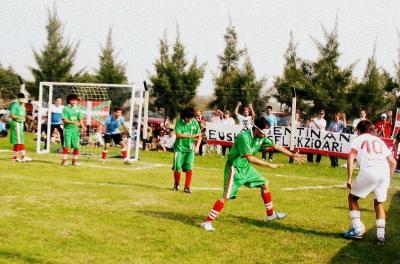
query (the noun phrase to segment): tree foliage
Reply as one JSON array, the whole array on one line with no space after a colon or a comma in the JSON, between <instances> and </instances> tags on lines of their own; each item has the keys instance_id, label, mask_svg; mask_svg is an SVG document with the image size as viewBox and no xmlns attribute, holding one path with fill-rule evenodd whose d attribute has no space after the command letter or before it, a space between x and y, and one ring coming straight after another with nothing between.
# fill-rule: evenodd
<instances>
[{"instance_id":1,"label":"tree foliage","mask_svg":"<svg viewBox=\"0 0 400 264\"><path fill-rule=\"evenodd\" d=\"M27 87L30 94L36 97L38 96L38 89L40 81L49 81L56 82L69 81L73 80L72 68L74 64L74 60L77 49L77 45L64 40L63 33L63 25L59 18L55 9L52 11L48 10L48 15L46 28L47 32L47 41L43 48L39 51L33 50L34 56L37 66L38 67L29 67L35 79L35 86L30 85Z\"/></svg>"},{"instance_id":2,"label":"tree foliage","mask_svg":"<svg viewBox=\"0 0 400 264\"><path fill-rule=\"evenodd\" d=\"M265 95L263 95L263 100L260 100L261 95L261 91L266 81L266 78L257 79L252 63L245 49L239 49L238 46L237 34L233 25L228 25L224 38L226 45L223 54L218 56L219 64L219 74L214 77L214 90L215 100L211 101L210 107L216 107L220 109L234 109L238 101L241 101L244 106L252 102L257 107L256 111L261 112L264 107L264 102L269 98ZM240 64L244 56L244 61L241 68Z\"/></svg>"},{"instance_id":3,"label":"tree foliage","mask_svg":"<svg viewBox=\"0 0 400 264\"><path fill-rule=\"evenodd\" d=\"M99 83L118 84L126 84L128 80L126 74L126 66L122 63L117 61L117 55L113 46L112 39L112 31L110 28L107 37L105 46L101 48L101 52L99 56L99 67L96 71L96 73L94 81ZM122 106L126 100L130 98L130 90L127 88L119 88L117 89L110 89L108 94L113 106ZM86 79L90 81L93 80L93 76L88 73L84 73L81 77L84 81Z\"/></svg>"},{"instance_id":4,"label":"tree foliage","mask_svg":"<svg viewBox=\"0 0 400 264\"><path fill-rule=\"evenodd\" d=\"M199 86L204 75L205 64L198 65L196 58L189 64L185 50L185 48L180 39L179 31L178 35L173 46L170 46L166 38L160 39L160 56L154 64L155 68L155 73L149 77L152 85L152 97L153 106L159 109L163 110L165 119L168 118L172 120L177 117L178 113L183 109L190 106L193 106L193 99L195 98L198 86Z\"/></svg>"},{"instance_id":5,"label":"tree foliage","mask_svg":"<svg viewBox=\"0 0 400 264\"><path fill-rule=\"evenodd\" d=\"M15 98L20 89L20 85L19 81L18 76L15 72L11 67L7 68L4 68L0 63L0 98L5 100L9 100Z\"/></svg>"}]
</instances>

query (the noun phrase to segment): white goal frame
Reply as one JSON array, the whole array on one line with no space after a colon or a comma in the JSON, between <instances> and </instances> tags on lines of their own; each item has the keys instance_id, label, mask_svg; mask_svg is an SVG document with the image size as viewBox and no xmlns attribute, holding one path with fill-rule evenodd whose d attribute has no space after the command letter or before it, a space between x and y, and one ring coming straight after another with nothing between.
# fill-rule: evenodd
<instances>
[{"instance_id":1,"label":"white goal frame","mask_svg":"<svg viewBox=\"0 0 400 264\"><path fill-rule=\"evenodd\" d=\"M39 97L38 120L36 152L39 154L50 153L51 134L49 135L51 127L51 115L48 108L53 104L53 86L65 86L98 87L121 88L129 88L131 92L131 96L128 102L130 108L128 125L129 133L132 137L133 128L133 124L135 117L135 106L138 106L137 115L137 124L136 139L134 149L134 155L133 160L135 161L139 160L139 152L141 127L142 123L144 128L144 134L147 129L148 118L149 92L143 89L135 89L134 85L128 84L106 84L92 83L46 82L40 82L39 89ZM46 139L47 143L45 149L41 150L41 118L47 115L47 135ZM128 137L127 149L128 153L128 157L131 157L132 139ZM44 87L48 87L48 102L44 102L43 99ZM138 97L136 97L136 93L140 93ZM47 107L43 107L45 103L47 103Z\"/></svg>"}]
</instances>

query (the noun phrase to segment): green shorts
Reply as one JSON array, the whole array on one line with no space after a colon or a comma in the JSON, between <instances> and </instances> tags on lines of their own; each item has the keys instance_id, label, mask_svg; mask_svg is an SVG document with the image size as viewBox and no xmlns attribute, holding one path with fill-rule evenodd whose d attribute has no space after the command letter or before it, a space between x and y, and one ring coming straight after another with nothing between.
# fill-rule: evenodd
<instances>
[{"instance_id":1,"label":"green shorts","mask_svg":"<svg viewBox=\"0 0 400 264\"><path fill-rule=\"evenodd\" d=\"M224 189L223 198L228 199L232 199L236 198L237 192L241 186L245 185L250 188L259 187L264 184L268 184L268 180L263 177L250 165L244 168L237 168L232 165L227 163L225 167L224 174Z\"/></svg>"},{"instance_id":2,"label":"green shorts","mask_svg":"<svg viewBox=\"0 0 400 264\"><path fill-rule=\"evenodd\" d=\"M177 151L179 152L174 152L174 158L172 170L177 171L188 171L192 170L195 157L195 153L193 151L189 152L181 152Z\"/></svg>"},{"instance_id":3,"label":"green shorts","mask_svg":"<svg viewBox=\"0 0 400 264\"><path fill-rule=\"evenodd\" d=\"M72 128L68 129L64 129L64 147L68 148L79 149L80 141L80 133L79 128Z\"/></svg>"},{"instance_id":4,"label":"green shorts","mask_svg":"<svg viewBox=\"0 0 400 264\"><path fill-rule=\"evenodd\" d=\"M24 144L24 123L22 122L11 121L9 122L10 128L10 142L12 145L19 144Z\"/></svg>"}]
</instances>

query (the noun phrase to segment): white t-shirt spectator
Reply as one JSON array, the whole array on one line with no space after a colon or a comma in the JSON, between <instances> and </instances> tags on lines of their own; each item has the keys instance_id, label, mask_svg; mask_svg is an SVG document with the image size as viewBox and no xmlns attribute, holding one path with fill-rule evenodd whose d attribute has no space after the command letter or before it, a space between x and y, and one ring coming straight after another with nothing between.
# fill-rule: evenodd
<instances>
[{"instance_id":1,"label":"white t-shirt spectator","mask_svg":"<svg viewBox=\"0 0 400 264\"><path fill-rule=\"evenodd\" d=\"M175 139L176 139L176 135L174 134L172 135L165 135L161 137L160 141L161 145L162 143L166 148L171 149L174 147Z\"/></svg>"},{"instance_id":2,"label":"white t-shirt spectator","mask_svg":"<svg viewBox=\"0 0 400 264\"><path fill-rule=\"evenodd\" d=\"M327 124L325 119L323 118L315 118L311 121L310 126L310 128L319 130L323 130L324 131L326 127Z\"/></svg>"},{"instance_id":3,"label":"white t-shirt spectator","mask_svg":"<svg viewBox=\"0 0 400 264\"><path fill-rule=\"evenodd\" d=\"M235 120L231 117L227 118L223 118L221 121L222 124L225 125L235 125Z\"/></svg>"},{"instance_id":4,"label":"white t-shirt spectator","mask_svg":"<svg viewBox=\"0 0 400 264\"><path fill-rule=\"evenodd\" d=\"M237 117L238 120L240 125L248 126L252 126L253 125L253 121L252 116L248 116L246 117L242 115L238 114Z\"/></svg>"}]
</instances>

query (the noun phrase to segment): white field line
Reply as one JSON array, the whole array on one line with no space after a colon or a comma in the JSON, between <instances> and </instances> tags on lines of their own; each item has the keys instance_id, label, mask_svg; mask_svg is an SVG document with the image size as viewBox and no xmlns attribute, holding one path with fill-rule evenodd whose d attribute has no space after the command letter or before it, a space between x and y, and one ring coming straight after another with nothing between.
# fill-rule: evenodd
<instances>
[{"instance_id":1,"label":"white field line","mask_svg":"<svg viewBox=\"0 0 400 264\"><path fill-rule=\"evenodd\" d=\"M87 182L73 181L57 180L39 179L31 177L21 176L0 176L0 178L10 179L17 180L23 180L41 182L51 183L58 184L58 183L65 184L69 184L85 186L100 186L126 188L132 186L128 183L124 184L101 182L100 183L96 182ZM341 184L337 185L333 185L323 186L324 185L309 186L289 187L278 189L281 191L287 191L308 190L312 190L333 189L338 188L342 189L346 188L346 184ZM224 189L220 187L192 187L193 190L206 191L221 191ZM169 189L171 186L159 186L158 189ZM391 186L390 189L400 190L400 186ZM252 190L249 188L243 188L239 191Z\"/></svg>"},{"instance_id":2,"label":"white field line","mask_svg":"<svg viewBox=\"0 0 400 264\"><path fill-rule=\"evenodd\" d=\"M132 168L120 167L115 167L102 165L86 164L82 165L82 167L90 167L102 169L120 170L135 171L139 170L152 169L161 167L165 167L168 166L163 164L159 164L155 163L157 164L146 165ZM127 166L129 166L128 164Z\"/></svg>"}]
</instances>

